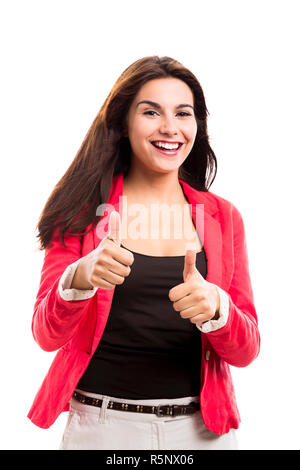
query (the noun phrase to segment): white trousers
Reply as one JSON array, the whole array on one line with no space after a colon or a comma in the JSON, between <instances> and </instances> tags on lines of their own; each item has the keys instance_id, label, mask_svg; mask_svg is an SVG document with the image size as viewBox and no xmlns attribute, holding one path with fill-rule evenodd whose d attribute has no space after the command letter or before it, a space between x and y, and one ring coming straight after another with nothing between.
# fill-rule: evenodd
<instances>
[{"instance_id":1,"label":"white trousers","mask_svg":"<svg viewBox=\"0 0 300 470\"><path fill-rule=\"evenodd\" d=\"M154 450L158 449L165 450L237 450L238 446L236 434L236 430L232 429L226 434L222 435L215 434L208 430L204 424L200 410L191 415L172 417L159 417L153 414L130 412L108 409L107 405L110 400L118 402L156 406L160 405L183 405L194 401L199 402L199 397L186 397L174 399L159 399L131 400L85 392L78 389L77 391L84 395L102 399L102 408L83 404L72 398L70 402L70 409L67 422L59 449L64 450Z\"/></svg>"}]
</instances>

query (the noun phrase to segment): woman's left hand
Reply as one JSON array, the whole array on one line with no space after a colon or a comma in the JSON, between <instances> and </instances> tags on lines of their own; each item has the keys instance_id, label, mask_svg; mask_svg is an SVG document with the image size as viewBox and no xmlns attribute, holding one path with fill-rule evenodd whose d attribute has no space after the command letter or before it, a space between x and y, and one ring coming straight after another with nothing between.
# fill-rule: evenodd
<instances>
[{"instance_id":1,"label":"woman's left hand","mask_svg":"<svg viewBox=\"0 0 300 470\"><path fill-rule=\"evenodd\" d=\"M174 310L179 311L180 315L183 319L188 319L193 323L201 324L212 319L217 320L219 317L220 299L217 287L212 283L207 282L196 268L196 252L192 250L187 250L185 257L185 261L183 275L184 282L172 288L169 292L169 297L173 304Z\"/></svg>"}]
</instances>

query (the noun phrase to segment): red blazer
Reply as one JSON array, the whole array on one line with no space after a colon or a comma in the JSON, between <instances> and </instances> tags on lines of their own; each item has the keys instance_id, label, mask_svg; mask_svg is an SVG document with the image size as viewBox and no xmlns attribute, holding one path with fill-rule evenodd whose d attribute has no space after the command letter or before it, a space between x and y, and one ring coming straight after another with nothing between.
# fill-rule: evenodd
<instances>
[{"instance_id":1,"label":"red blazer","mask_svg":"<svg viewBox=\"0 0 300 470\"><path fill-rule=\"evenodd\" d=\"M200 403L203 419L207 428L218 434L226 433L232 428L239 428L240 417L236 402L229 366L245 367L255 359L259 352L260 340L249 272L247 250L243 220L239 212L232 203L210 192L198 191L179 178L180 183L192 209L192 216L196 225L196 206L204 209L203 220L199 233L199 218L196 226L207 256L207 281L216 284L229 295L229 314L226 324L219 329L208 333L201 333L202 342ZM69 234L65 238L67 249L59 241L57 228L53 235L51 247L46 247L39 289L37 294L32 322L33 337L44 351L58 351L27 415L38 427L49 428L61 412L69 410L69 401L101 338L108 318L115 289L108 290L99 288L93 297L83 300L66 301L60 296L58 288L59 281L66 267L96 248L107 232L110 212L115 209L122 215L121 209L123 188L123 173L114 176L107 205L107 215L103 214L96 228L83 237L76 237Z\"/></svg>"}]
</instances>

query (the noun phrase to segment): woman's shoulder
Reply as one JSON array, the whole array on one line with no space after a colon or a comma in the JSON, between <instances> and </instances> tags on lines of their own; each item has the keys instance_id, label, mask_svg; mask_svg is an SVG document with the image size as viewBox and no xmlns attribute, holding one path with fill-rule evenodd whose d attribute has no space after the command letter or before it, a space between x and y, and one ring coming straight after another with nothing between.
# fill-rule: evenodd
<instances>
[{"instance_id":1,"label":"woman's shoulder","mask_svg":"<svg viewBox=\"0 0 300 470\"><path fill-rule=\"evenodd\" d=\"M208 191L207 190L206 194L209 199L213 201L221 208L236 208L235 204L230 200L214 192Z\"/></svg>"},{"instance_id":2,"label":"woman's shoulder","mask_svg":"<svg viewBox=\"0 0 300 470\"><path fill-rule=\"evenodd\" d=\"M210 205L215 207L217 211L222 211L239 212L239 211L235 203L234 203L230 200L214 192L208 191L197 191L199 194L200 199L202 199L205 203L206 201L211 204Z\"/></svg>"},{"instance_id":3,"label":"woman's shoulder","mask_svg":"<svg viewBox=\"0 0 300 470\"><path fill-rule=\"evenodd\" d=\"M233 229L238 231L242 230L244 231L245 226L243 217L240 211L236 205L230 200L220 196L215 193L209 191L206 192L207 198L215 203L218 208L219 216L219 220L222 220L223 225L227 225L228 223L233 226Z\"/></svg>"},{"instance_id":4,"label":"woman's shoulder","mask_svg":"<svg viewBox=\"0 0 300 470\"><path fill-rule=\"evenodd\" d=\"M217 213L221 213L225 216L236 217L241 219L241 215L235 203L228 199L214 192L208 190L208 191L199 190L193 187L189 184L181 180L180 180L184 187L185 191L187 191L194 201L195 199L199 204L203 203L206 207L206 211L213 215Z\"/></svg>"},{"instance_id":5,"label":"woman's shoulder","mask_svg":"<svg viewBox=\"0 0 300 470\"><path fill-rule=\"evenodd\" d=\"M232 225L237 230L244 227L244 222L243 217L241 213L236 204L230 200L215 193L210 191L198 191L199 195L199 200L203 201L205 205L208 204L210 214L218 218L221 223L225 226Z\"/></svg>"}]
</instances>

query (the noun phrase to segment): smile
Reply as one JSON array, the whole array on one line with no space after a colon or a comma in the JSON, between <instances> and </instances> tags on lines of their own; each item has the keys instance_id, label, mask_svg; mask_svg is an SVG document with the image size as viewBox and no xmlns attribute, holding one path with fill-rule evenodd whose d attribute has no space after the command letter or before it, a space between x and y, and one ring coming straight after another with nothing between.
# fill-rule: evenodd
<instances>
[{"instance_id":1,"label":"smile","mask_svg":"<svg viewBox=\"0 0 300 470\"><path fill-rule=\"evenodd\" d=\"M183 144L181 143L175 143L173 144L169 143L155 142L151 142L151 143L157 151L166 155L176 155Z\"/></svg>"}]
</instances>

